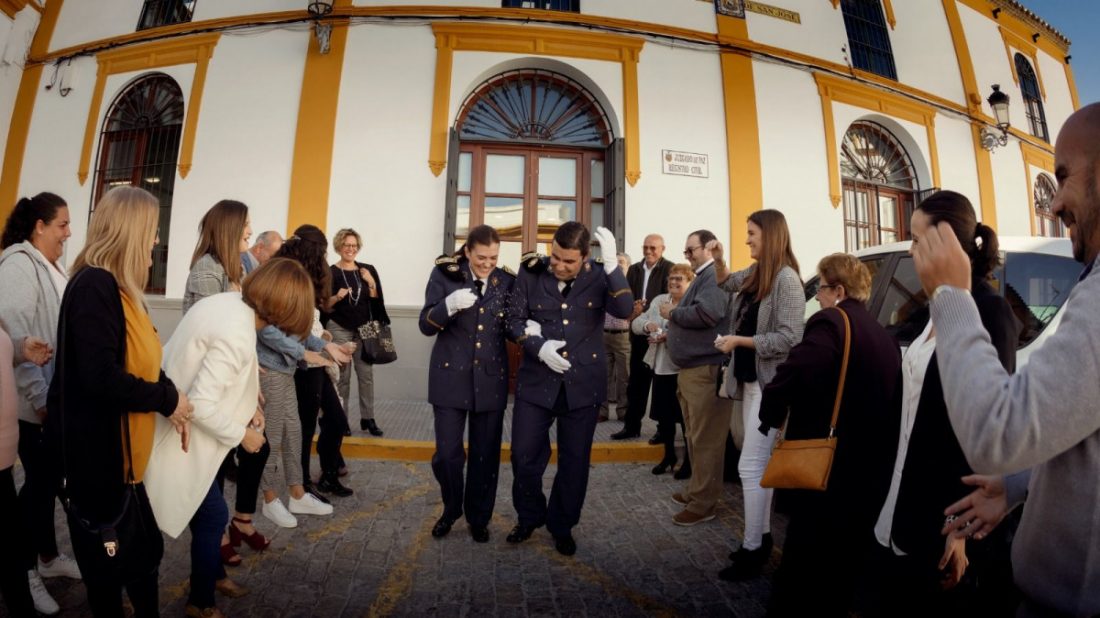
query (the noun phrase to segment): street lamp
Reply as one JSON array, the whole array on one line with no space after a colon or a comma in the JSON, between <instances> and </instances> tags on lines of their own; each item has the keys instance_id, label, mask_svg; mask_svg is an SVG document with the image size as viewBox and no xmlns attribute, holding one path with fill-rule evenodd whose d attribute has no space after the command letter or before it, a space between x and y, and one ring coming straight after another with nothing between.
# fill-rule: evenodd
<instances>
[{"instance_id":1,"label":"street lamp","mask_svg":"<svg viewBox=\"0 0 1100 618\"><path fill-rule=\"evenodd\" d=\"M326 54L329 52L332 27L330 23L324 23L319 19L331 13L333 9L333 4L332 0L310 0L307 6L307 10L314 20L314 33L318 40L319 50L320 54Z\"/></svg>"},{"instance_id":2,"label":"street lamp","mask_svg":"<svg viewBox=\"0 0 1100 618\"><path fill-rule=\"evenodd\" d=\"M1000 135L984 127L981 132L982 147L991 152L997 147L1007 145L1008 131L1010 126L1009 107L1010 96L1000 91L1000 84L992 84L993 91L987 100L992 110Z\"/></svg>"}]
</instances>

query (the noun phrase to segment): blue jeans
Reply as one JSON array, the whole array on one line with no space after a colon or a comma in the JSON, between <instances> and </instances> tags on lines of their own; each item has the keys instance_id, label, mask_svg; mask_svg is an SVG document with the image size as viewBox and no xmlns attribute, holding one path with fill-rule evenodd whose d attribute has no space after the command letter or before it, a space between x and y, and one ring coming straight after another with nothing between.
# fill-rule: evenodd
<instances>
[{"instance_id":1,"label":"blue jeans","mask_svg":"<svg viewBox=\"0 0 1100 618\"><path fill-rule=\"evenodd\" d=\"M226 577L220 556L221 538L228 522L228 507L215 481L190 521L189 526L192 536L191 547L191 586L188 600L189 604L202 609L215 606L215 582Z\"/></svg>"}]
</instances>

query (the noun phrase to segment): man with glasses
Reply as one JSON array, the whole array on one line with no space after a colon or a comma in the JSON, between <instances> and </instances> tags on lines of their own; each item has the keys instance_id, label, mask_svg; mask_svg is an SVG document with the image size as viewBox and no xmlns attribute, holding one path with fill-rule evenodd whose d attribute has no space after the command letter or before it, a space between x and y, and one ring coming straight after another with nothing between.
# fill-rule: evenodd
<instances>
[{"instance_id":1,"label":"man with glasses","mask_svg":"<svg viewBox=\"0 0 1100 618\"><path fill-rule=\"evenodd\" d=\"M651 234L645 237L643 244L643 260L630 266L626 276L634 299L634 306L630 321L648 309L653 298L668 291L667 278L673 263L663 257L665 246L663 238L660 234ZM643 361L649 345L647 336L630 334L630 356L627 395L628 406L622 430L611 435L612 439L619 440L639 437L642 420L646 413L653 372ZM656 434L650 441L651 445L661 443L660 436Z\"/></svg>"},{"instance_id":2,"label":"man with glasses","mask_svg":"<svg viewBox=\"0 0 1100 618\"><path fill-rule=\"evenodd\" d=\"M686 492L673 494L672 500L685 508L672 519L677 525L690 526L713 519L715 508L722 491L724 452L732 411L732 401L716 396L716 379L727 356L714 347L715 338L729 332L728 294L717 286L714 261L706 244L717 237L706 229L694 232L687 238L684 254L697 275L676 308L660 307L660 315L668 320L667 350L673 363L680 368L677 392L683 414L687 444L692 460L692 476Z\"/></svg>"}]
</instances>

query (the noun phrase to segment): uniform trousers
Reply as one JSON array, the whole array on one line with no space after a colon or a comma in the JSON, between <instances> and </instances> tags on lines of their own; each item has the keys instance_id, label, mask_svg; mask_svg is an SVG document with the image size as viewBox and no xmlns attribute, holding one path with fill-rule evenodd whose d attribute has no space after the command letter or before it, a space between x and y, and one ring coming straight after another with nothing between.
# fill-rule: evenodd
<instances>
[{"instance_id":1,"label":"uniform trousers","mask_svg":"<svg viewBox=\"0 0 1100 618\"><path fill-rule=\"evenodd\" d=\"M26 556L34 551L30 548L18 505L13 475L13 466L0 470L0 529L5 532L9 544L0 555L0 594L11 616L36 616L28 584Z\"/></svg>"},{"instance_id":2,"label":"uniform trousers","mask_svg":"<svg viewBox=\"0 0 1100 618\"><path fill-rule=\"evenodd\" d=\"M705 365L696 367L681 368L678 377L677 393L683 414L688 452L692 462L692 474L685 495L689 502L686 509L697 515L711 515L722 493L724 454L733 401L716 397L716 380L720 367L716 365Z\"/></svg>"},{"instance_id":3,"label":"uniform trousers","mask_svg":"<svg viewBox=\"0 0 1100 618\"><path fill-rule=\"evenodd\" d=\"M283 488L303 484L303 473L301 461L301 422L298 416L298 410L294 376L269 369L260 374L260 388L265 400L265 435L271 450L265 465L261 481L261 489L279 494ZM280 467L286 483L280 483Z\"/></svg>"},{"instance_id":4,"label":"uniform trousers","mask_svg":"<svg viewBox=\"0 0 1100 618\"><path fill-rule=\"evenodd\" d=\"M587 489L592 442L598 415L598 404L570 410L563 385L552 408L545 408L526 401L517 400L514 406L512 435L513 499L520 525L539 526L545 524L553 536L566 536L579 521ZM551 455L549 428L557 420L558 467L548 503L542 488L542 479Z\"/></svg>"},{"instance_id":5,"label":"uniform trousers","mask_svg":"<svg viewBox=\"0 0 1100 618\"><path fill-rule=\"evenodd\" d=\"M362 360L361 351L364 343L357 330L353 332L330 320L327 327L333 338L333 342L339 345L348 342L356 342L356 349L351 363L341 366L338 388L339 396L350 411L350 382L352 371L356 374L358 389L360 419L365 420L374 419L374 392L373 365L367 363Z\"/></svg>"},{"instance_id":6,"label":"uniform trousers","mask_svg":"<svg viewBox=\"0 0 1100 618\"><path fill-rule=\"evenodd\" d=\"M465 514L468 525L486 528L492 515L498 482L502 431L504 411L471 411L434 405L434 423L436 442L436 450L432 458L432 469L440 485L444 509L443 516L453 522ZM469 419L469 458L468 466L462 438Z\"/></svg>"}]
</instances>

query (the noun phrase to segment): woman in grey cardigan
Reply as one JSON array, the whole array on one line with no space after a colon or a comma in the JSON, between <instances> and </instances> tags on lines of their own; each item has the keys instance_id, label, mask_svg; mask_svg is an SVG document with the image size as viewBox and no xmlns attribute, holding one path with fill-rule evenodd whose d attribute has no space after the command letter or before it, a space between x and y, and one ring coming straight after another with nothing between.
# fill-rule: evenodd
<instances>
[{"instance_id":1,"label":"woman in grey cardigan","mask_svg":"<svg viewBox=\"0 0 1100 618\"><path fill-rule=\"evenodd\" d=\"M742 417L731 422L743 422L743 443L738 466L744 495L745 515L745 531L740 549L731 555L732 565L719 573L722 579L733 581L756 577L771 554L770 512L773 490L760 487L760 481L769 460L776 432L773 428L766 436L757 431L762 391L775 375L777 367L785 361L789 352L801 339L804 326L805 300L798 264L791 248L789 232L784 215L780 211L768 209L755 212L748 218L746 244L755 263L742 271L730 273L721 258L721 247L716 241L712 251L716 264L716 279L720 287L733 295L730 314L730 334L715 341L716 348L731 355L725 374L726 396L733 396L734 384L742 393Z\"/></svg>"},{"instance_id":2,"label":"woman in grey cardigan","mask_svg":"<svg viewBox=\"0 0 1100 618\"><path fill-rule=\"evenodd\" d=\"M41 193L33 197L19 200L5 224L1 244L4 250L0 258L0 320L14 341L31 335L55 346L60 302L68 280L60 261L66 240L71 236L68 207L63 199L51 193ZM36 606L43 613L56 613L57 607L38 577L64 576L79 579L80 573L75 561L59 552L56 542L54 520L55 485L47 475L48 466L42 440L42 423L46 414L46 398L53 371L53 361L40 367L30 363L24 363L15 368L19 430L18 452L25 471L26 480L20 494L22 512L37 558L31 553L24 557Z\"/></svg>"}]
</instances>

